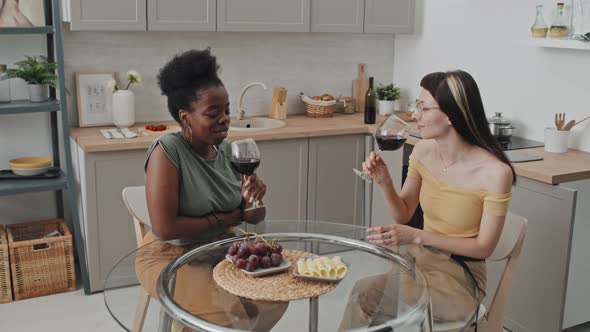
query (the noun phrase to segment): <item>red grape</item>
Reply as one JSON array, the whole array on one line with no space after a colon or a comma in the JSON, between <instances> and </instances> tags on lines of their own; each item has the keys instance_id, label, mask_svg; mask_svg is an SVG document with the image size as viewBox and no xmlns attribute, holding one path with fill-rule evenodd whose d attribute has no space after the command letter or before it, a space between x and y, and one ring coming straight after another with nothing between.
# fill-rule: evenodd
<instances>
[{"instance_id":1,"label":"red grape","mask_svg":"<svg viewBox=\"0 0 590 332\"><path fill-rule=\"evenodd\" d=\"M278 254L282 254L281 253L283 249L281 245L277 243L275 244L274 245L273 252Z\"/></svg>"},{"instance_id":2,"label":"red grape","mask_svg":"<svg viewBox=\"0 0 590 332\"><path fill-rule=\"evenodd\" d=\"M255 255L251 255L250 257L249 255L248 261L256 265L257 266L259 265L260 261L260 260L259 256Z\"/></svg>"},{"instance_id":3,"label":"red grape","mask_svg":"<svg viewBox=\"0 0 590 332\"><path fill-rule=\"evenodd\" d=\"M256 267L252 262L248 262L246 265L245 270L249 272L253 272L256 268Z\"/></svg>"},{"instance_id":4,"label":"red grape","mask_svg":"<svg viewBox=\"0 0 590 332\"><path fill-rule=\"evenodd\" d=\"M262 242L259 242L255 244L255 246L256 250L259 255L264 255L268 252L270 248L269 247L266 243Z\"/></svg>"},{"instance_id":5,"label":"red grape","mask_svg":"<svg viewBox=\"0 0 590 332\"><path fill-rule=\"evenodd\" d=\"M261 260L260 265L263 268L268 268L272 266L272 262L270 257L268 256L263 256Z\"/></svg>"},{"instance_id":6,"label":"red grape","mask_svg":"<svg viewBox=\"0 0 590 332\"><path fill-rule=\"evenodd\" d=\"M239 269L243 269L245 268L247 264L245 259L241 258L240 258L238 259L237 259L235 263L236 267L241 268Z\"/></svg>"},{"instance_id":7,"label":"red grape","mask_svg":"<svg viewBox=\"0 0 590 332\"><path fill-rule=\"evenodd\" d=\"M280 265L283 259L282 255L278 253L273 253L270 258L271 258L272 267L273 266L275 267Z\"/></svg>"},{"instance_id":8,"label":"red grape","mask_svg":"<svg viewBox=\"0 0 590 332\"><path fill-rule=\"evenodd\" d=\"M238 256L242 258L247 258L250 254L250 250L248 246L246 245L241 245L238 251Z\"/></svg>"},{"instance_id":9,"label":"red grape","mask_svg":"<svg viewBox=\"0 0 590 332\"><path fill-rule=\"evenodd\" d=\"M233 256L237 254L239 248L238 244L234 244L229 248L228 253L229 255Z\"/></svg>"}]
</instances>

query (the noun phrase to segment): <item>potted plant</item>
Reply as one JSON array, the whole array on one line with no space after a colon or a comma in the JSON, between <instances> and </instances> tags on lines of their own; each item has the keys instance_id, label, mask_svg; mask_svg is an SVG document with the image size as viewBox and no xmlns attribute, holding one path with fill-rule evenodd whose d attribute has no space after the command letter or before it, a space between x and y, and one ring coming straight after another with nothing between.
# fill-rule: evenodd
<instances>
[{"instance_id":1,"label":"potted plant","mask_svg":"<svg viewBox=\"0 0 590 332\"><path fill-rule=\"evenodd\" d=\"M113 105L113 124L119 128L127 128L131 126L135 123L134 100L134 93L128 89L133 84L139 84L141 81L141 76L136 70L129 70L126 74L127 83L123 89L117 88L115 79L112 79L108 86L114 90L112 101Z\"/></svg>"},{"instance_id":2,"label":"potted plant","mask_svg":"<svg viewBox=\"0 0 590 332\"><path fill-rule=\"evenodd\" d=\"M384 115L393 113L394 107L394 103L399 100L401 96L401 92L399 87L392 83L388 85L384 85L380 84L376 89L376 92L378 101L379 113Z\"/></svg>"},{"instance_id":3,"label":"potted plant","mask_svg":"<svg viewBox=\"0 0 590 332\"><path fill-rule=\"evenodd\" d=\"M31 102L41 102L49 100L49 87L55 88L57 77L55 73L58 64L48 62L46 57L41 56L37 58L38 57L25 56L26 59L15 63L16 68L12 68L7 70L8 77L13 78L19 78L24 80L28 84L29 96Z\"/></svg>"}]
</instances>

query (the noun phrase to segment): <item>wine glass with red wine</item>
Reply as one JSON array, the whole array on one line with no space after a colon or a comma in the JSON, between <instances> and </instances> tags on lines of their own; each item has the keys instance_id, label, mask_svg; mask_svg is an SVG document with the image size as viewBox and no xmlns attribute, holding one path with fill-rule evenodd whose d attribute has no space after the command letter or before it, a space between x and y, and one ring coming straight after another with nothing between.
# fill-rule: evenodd
<instances>
[{"instance_id":1,"label":"wine glass with red wine","mask_svg":"<svg viewBox=\"0 0 590 332\"><path fill-rule=\"evenodd\" d=\"M380 151L393 151L397 150L403 146L410 132L411 128L409 124L398 117L392 114L383 121L375 132L375 137ZM353 168L354 173L363 179L368 182L372 182L371 177L366 173Z\"/></svg>"},{"instance_id":2,"label":"wine glass with red wine","mask_svg":"<svg viewBox=\"0 0 590 332\"><path fill-rule=\"evenodd\" d=\"M260 164L260 152L255 141L250 138L236 141L231 143L231 159L230 161L233 167L242 175L252 175ZM254 201L252 207L244 210L250 210L262 207L258 201Z\"/></svg>"}]
</instances>

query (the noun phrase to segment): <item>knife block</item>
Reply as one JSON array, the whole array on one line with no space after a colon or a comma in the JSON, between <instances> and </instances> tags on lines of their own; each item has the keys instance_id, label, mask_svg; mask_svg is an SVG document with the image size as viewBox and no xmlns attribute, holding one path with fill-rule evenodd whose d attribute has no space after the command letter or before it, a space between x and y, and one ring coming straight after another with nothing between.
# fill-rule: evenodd
<instances>
[{"instance_id":1,"label":"knife block","mask_svg":"<svg viewBox=\"0 0 590 332\"><path fill-rule=\"evenodd\" d=\"M269 117L274 119L285 120L287 116L286 109L286 103L287 89L283 87L275 87L274 89L269 116Z\"/></svg>"}]
</instances>

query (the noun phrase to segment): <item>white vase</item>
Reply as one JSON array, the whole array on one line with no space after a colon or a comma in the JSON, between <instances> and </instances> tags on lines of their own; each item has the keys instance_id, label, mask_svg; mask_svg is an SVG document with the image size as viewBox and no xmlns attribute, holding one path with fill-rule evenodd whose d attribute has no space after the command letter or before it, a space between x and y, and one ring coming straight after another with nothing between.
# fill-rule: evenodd
<instances>
[{"instance_id":1,"label":"white vase","mask_svg":"<svg viewBox=\"0 0 590 332\"><path fill-rule=\"evenodd\" d=\"M28 84L28 88L30 100L32 102L43 102L49 100L49 86L46 84Z\"/></svg>"},{"instance_id":2,"label":"white vase","mask_svg":"<svg viewBox=\"0 0 590 332\"><path fill-rule=\"evenodd\" d=\"M119 90L114 93L113 94L112 98L113 124L119 128L127 128L131 126L135 123L134 98L133 92L128 90Z\"/></svg>"},{"instance_id":3,"label":"white vase","mask_svg":"<svg viewBox=\"0 0 590 332\"><path fill-rule=\"evenodd\" d=\"M378 102L379 114L383 115L392 114L393 112L393 107L394 101L380 100L378 100Z\"/></svg>"}]
</instances>

